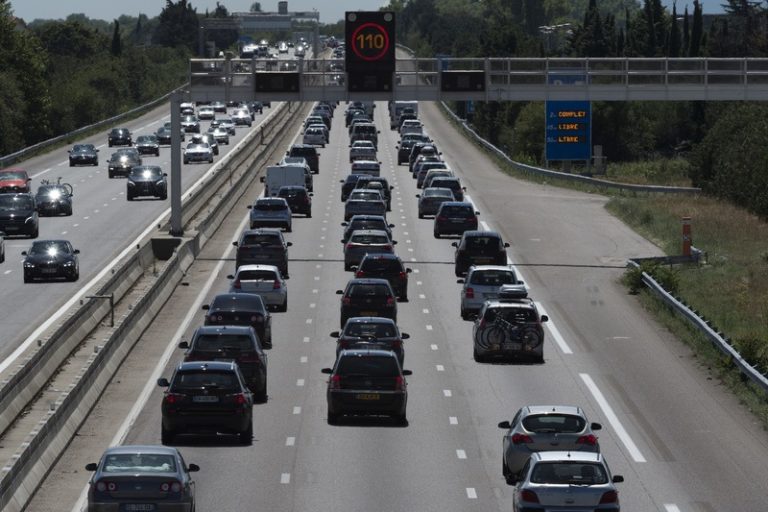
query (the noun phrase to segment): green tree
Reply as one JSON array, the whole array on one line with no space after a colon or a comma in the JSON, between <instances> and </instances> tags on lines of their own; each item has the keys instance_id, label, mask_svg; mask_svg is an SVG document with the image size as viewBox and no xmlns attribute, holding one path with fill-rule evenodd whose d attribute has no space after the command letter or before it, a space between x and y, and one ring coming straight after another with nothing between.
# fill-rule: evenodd
<instances>
[{"instance_id":1,"label":"green tree","mask_svg":"<svg viewBox=\"0 0 768 512\"><path fill-rule=\"evenodd\" d=\"M680 32L677 20L676 2L673 2L673 8L670 23L670 28L667 47L668 49L667 56L675 58L680 56Z\"/></svg>"},{"instance_id":2,"label":"green tree","mask_svg":"<svg viewBox=\"0 0 768 512\"><path fill-rule=\"evenodd\" d=\"M699 0L693 0L694 8L692 26L688 54L689 57L700 57L702 40L704 35L703 26L703 16L702 7Z\"/></svg>"},{"instance_id":3,"label":"green tree","mask_svg":"<svg viewBox=\"0 0 768 512\"><path fill-rule=\"evenodd\" d=\"M166 5L161 12L159 16L159 23L153 35L153 43L161 46L172 47L183 47L194 53L197 49L199 24L197 12L186 0L179 0L175 3L171 0L166 0Z\"/></svg>"},{"instance_id":4,"label":"green tree","mask_svg":"<svg viewBox=\"0 0 768 512\"><path fill-rule=\"evenodd\" d=\"M114 20L114 28L111 46L111 54L115 57L119 57L122 53L122 43L120 31L120 25L118 20Z\"/></svg>"}]
</instances>

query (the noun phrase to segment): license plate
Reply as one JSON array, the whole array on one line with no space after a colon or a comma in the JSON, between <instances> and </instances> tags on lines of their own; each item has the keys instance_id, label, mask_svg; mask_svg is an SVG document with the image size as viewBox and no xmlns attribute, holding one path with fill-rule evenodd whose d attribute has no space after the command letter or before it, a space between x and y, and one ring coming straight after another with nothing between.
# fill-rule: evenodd
<instances>
[{"instance_id":1,"label":"license plate","mask_svg":"<svg viewBox=\"0 0 768 512\"><path fill-rule=\"evenodd\" d=\"M204 395L200 396L193 396L193 402L204 403L214 403L219 401L219 397L217 396Z\"/></svg>"},{"instance_id":2,"label":"license plate","mask_svg":"<svg viewBox=\"0 0 768 512\"><path fill-rule=\"evenodd\" d=\"M486 293L482 295L486 299L495 299L499 296L497 294L493 293Z\"/></svg>"},{"instance_id":3,"label":"license plate","mask_svg":"<svg viewBox=\"0 0 768 512\"><path fill-rule=\"evenodd\" d=\"M453 219L450 221L454 224L460 224L464 223L464 221L460 219Z\"/></svg>"},{"instance_id":4,"label":"license plate","mask_svg":"<svg viewBox=\"0 0 768 512\"><path fill-rule=\"evenodd\" d=\"M518 351L522 349L522 344L520 343L503 343L501 347L505 350L515 351Z\"/></svg>"},{"instance_id":5,"label":"license plate","mask_svg":"<svg viewBox=\"0 0 768 512\"><path fill-rule=\"evenodd\" d=\"M482 265L491 263L492 259L490 258L477 258L476 257L475 262Z\"/></svg>"},{"instance_id":6,"label":"license plate","mask_svg":"<svg viewBox=\"0 0 768 512\"><path fill-rule=\"evenodd\" d=\"M56 268L43 268L42 270L41 268L41 273L46 274L54 274L58 271L57 270Z\"/></svg>"},{"instance_id":7,"label":"license plate","mask_svg":"<svg viewBox=\"0 0 768 512\"><path fill-rule=\"evenodd\" d=\"M361 316L370 317L377 316L377 312L375 311L362 311L361 314Z\"/></svg>"},{"instance_id":8,"label":"license plate","mask_svg":"<svg viewBox=\"0 0 768 512\"><path fill-rule=\"evenodd\" d=\"M155 511L155 504L125 504L123 509L127 512L150 511Z\"/></svg>"},{"instance_id":9,"label":"license plate","mask_svg":"<svg viewBox=\"0 0 768 512\"><path fill-rule=\"evenodd\" d=\"M356 397L359 400L368 400L372 401L381 399L379 394L357 394Z\"/></svg>"}]
</instances>

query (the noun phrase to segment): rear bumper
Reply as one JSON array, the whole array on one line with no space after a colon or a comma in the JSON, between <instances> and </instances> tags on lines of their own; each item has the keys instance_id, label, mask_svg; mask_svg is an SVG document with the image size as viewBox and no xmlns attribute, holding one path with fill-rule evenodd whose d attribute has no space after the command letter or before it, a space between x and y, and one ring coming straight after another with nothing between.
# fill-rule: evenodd
<instances>
[{"instance_id":1,"label":"rear bumper","mask_svg":"<svg viewBox=\"0 0 768 512\"><path fill-rule=\"evenodd\" d=\"M329 411L333 414L370 414L393 415L405 415L407 406L407 394L400 392L369 390L343 390L339 391L329 391L327 395ZM370 398L373 395L378 395L378 399L373 400L369 399L361 399L360 397L366 396Z\"/></svg>"}]
</instances>

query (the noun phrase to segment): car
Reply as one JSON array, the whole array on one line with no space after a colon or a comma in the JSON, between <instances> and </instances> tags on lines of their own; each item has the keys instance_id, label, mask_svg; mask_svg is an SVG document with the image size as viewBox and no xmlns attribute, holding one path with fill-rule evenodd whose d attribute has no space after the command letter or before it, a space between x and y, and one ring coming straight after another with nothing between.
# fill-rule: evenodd
<instances>
[{"instance_id":1,"label":"car","mask_svg":"<svg viewBox=\"0 0 768 512\"><path fill-rule=\"evenodd\" d=\"M327 129L330 129L329 125L326 125L326 117L319 115L310 115L305 119L304 124L304 131L310 126L316 124L321 125Z\"/></svg>"},{"instance_id":2,"label":"car","mask_svg":"<svg viewBox=\"0 0 768 512\"><path fill-rule=\"evenodd\" d=\"M435 168L428 165L433 163L425 163L420 166L419 175L417 178L417 188L425 188L433 186L433 180L439 177L455 177L453 173L450 169L443 167ZM419 187L419 180L423 181ZM441 188L447 188L446 186Z\"/></svg>"},{"instance_id":3,"label":"car","mask_svg":"<svg viewBox=\"0 0 768 512\"><path fill-rule=\"evenodd\" d=\"M304 157L313 174L319 174L319 155L316 148L312 145L300 144L293 144L286 153L286 156L295 157Z\"/></svg>"},{"instance_id":4,"label":"car","mask_svg":"<svg viewBox=\"0 0 768 512\"><path fill-rule=\"evenodd\" d=\"M516 359L521 358L531 359L539 364L544 362L544 336L543 323L548 321L547 315L540 315L535 302L527 296L527 291L523 285L503 285L499 290L497 299L484 302L473 324L473 356L476 362L482 362L492 358Z\"/></svg>"},{"instance_id":5,"label":"car","mask_svg":"<svg viewBox=\"0 0 768 512\"><path fill-rule=\"evenodd\" d=\"M229 117L218 117L211 122L211 126L215 127L219 127L223 129L227 130L230 136L236 135L236 125L233 119Z\"/></svg>"},{"instance_id":6,"label":"car","mask_svg":"<svg viewBox=\"0 0 768 512\"><path fill-rule=\"evenodd\" d=\"M285 42L280 42L278 46L278 52L281 54L287 54L289 48L287 43Z\"/></svg>"},{"instance_id":7,"label":"car","mask_svg":"<svg viewBox=\"0 0 768 512\"><path fill-rule=\"evenodd\" d=\"M195 110L195 107L194 103L190 102L181 102L179 106L179 110L182 115L187 115L194 114Z\"/></svg>"},{"instance_id":8,"label":"car","mask_svg":"<svg viewBox=\"0 0 768 512\"><path fill-rule=\"evenodd\" d=\"M337 290L336 294L341 295L340 308L340 327L343 328L349 318L361 316L379 316L389 318L397 322L397 302L393 289L387 280L374 278L354 278L349 280L344 290Z\"/></svg>"},{"instance_id":9,"label":"car","mask_svg":"<svg viewBox=\"0 0 768 512\"><path fill-rule=\"evenodd\" d=\"M353 107L349 107L345 112L345 127L349 127L352 121L356 118L364 118L370 122L370 120L367 116L364 109Z\"/></svg>"},{"instance_id":10,"label":"car","mask_svg":"<svg viewBox=\"0 0 768 512\"><path fill-rule=\"evenodd\" d=\"M28 193L0 193L0 232L4 232L6 236L13 235L25 235L31 238L37 238L39 233L39 216L34 196Z\"/></svg>"},{"instance_id":11,"label":"car","mask_svg":"<svg viewBox=\"0 0 768 512\"><path fill-rule=\"evenodd\" d=\"M447 188L451 189L457 201L464 201L464 193L466 188L462 186L458 177L439 176L434 178L430 183L430 186L434 187Z\"/></svg>"},{"instance_id":12,"label":"car","mask_svg":"<svg viewBox=\"0 0 768 512\"><path fill-rule=\"evenodd\" d=\"M159 166L151 165L134 166L127 177L126 192L126 200L131 201L137 197L146 196L156 197L162 200L167 199L168 190L167 177L167 173L162 172L162 170Z\"/></svg>"},{"instance_id":13,"label":"car","mask_svg":"<svg viewBox=\"0 0 768 512\"><path fill-rule=\"evenodd\" d=\"M251 127L253 119L249 111L245 109L238 109L233 113L232 118L236 126L246 126Z\"/></svg>"},{"instance_id":14,"label":"car","mask_svg":"<svg viewBox=\"0 0 768 512\"><path fill-rule=\"evenodd\" d=\"M292 213L297 214L304 214L308 218L312 218L312 193L307 191L306 187L302 186L281 186L278 191L277 196L286 199Z\"/></svg>"},{"instance_id":15,"label":"car","mask_svg":"<svg viewBox=\"0 0 768 512\"><path fill-rule=\"evenodd\" d=\"M183 358L184 362L199 361L232 361L236 362L255 401L260 403L267 402L267 357L262 348L261 343L255 330L249 326L199 326L194 332L190 341L181 341L178 347L186 350Z\"/></svg>"},{"instance_id":16,"label":"car","mask_svg":"<svg viewBox=\"0 0 768 512\"><path fill-rule=\"evenodd\" d=\"M155 133L156 136L160 145L170 145L172 137L172 128L169 126L163 126L158 129ZM183 130L180 130L180 141L183 142L185 141L185 135Z\"/></svg>"},{"instance_id":17,"label":"car","mask_svg":"<svg viewBox=\"0 0 768 512\"><path fill-rule=\"evenodd\" d=\"M128 129L124 128L112 128L108 134L108 147L119 146L130 146L133 144L132 135Z\"/></svg>"},{"instance_id":18,"label":"car","mask_svg":"<svg viewBox=\"0 0 768 512\"><path fill-rule=\"evenodd\" d=\"M219 113L226 113L227 111L227 107L225 103L221 101L214 101L211 106L214 110L214 112Z\"/></svg>"},{"instance_id":19,"label":"car","mask_svg":"<svg viewBox=\"0 0 768 512\"><path fill-rule=\"evenodd\" d=\"M352 129L350 136L350 142L353 143L359 140L369 140L373 142L374 146L378 147L378 135L380 132L373 123L355 123L351 125Z\"/></svg>"},{"instance_id":20,"label":"car","mask_svg":"<svg viewBox=\"0 0 768 512\"><path fill-rule=\"evenodd\" d=\"M359 264L361 259L367 254L389 253L394 254L394 246L397 242L390 239L387 232L379 230L355 230L344 244L344 270L350 270Z\"/></svg>"},{"instance_id":21,"label":"car","mask_svg":"<svg viewBox=\"0 0 768 512\"><path fill-rule=\"evenodd\" d=\"M68 151L69 157L69 167L88 164L91 165L98 166L98 151L93 144L76 144Z\"/></svg>"},{"instance_id":22,"label":"car","mask_svg":"<svg viewBox=\"0 0 768 512\"><path fill-rule=\"evenodd\" d=\"M501 421L498 426L506 431L503 437L502 473L508 484L513 484L531 455L536 452L569 450L573 451L600 452L600 446L594 432L602 429L602 424L589 422L584 411L580 407L560 405L526 405L518 410L511 421Z\"/></svg>"},{"instance_id":23,"label":"car","mask_svg":"<svg viewBox=\"0 0 768 512\"><path fill-rule=\"evenodd\" d=\"M341 192L341 200L342 202L346 201L350 193L355 189L357 181L359 180L362 175L358 174L349 174L344 180L340 180L340 183L342 183Z\"/></svg>"},{"instance_id":24,"label":"car","mask_svg":"<svg viewBox=\"0 0 768 512\"><path fill-rule=\"evenodd\" d=\"M326 125L320 122L316 122L308 125L305 129L305 134L307 130L318 130L323 133L324 139L325 144L329 143L330 139L330 132Z\"/></svg>"},{"instance_id":25,"label":"car","mask_svg":"<svg viewBox=\"0 0 768 512\"><path fill-rule=\"evenodd\" d=\"M135 146L140 154L152 154L156 156L160 156L160 143L158 137L155 135L140 135L135 142Z\"/></svg>"},{"instance_id":26,"label":"car","mask_svg":"<svg viewBox=\"0 0 768 512\"><path fill-rule=\"evenodd\" d=\"M315 127L308 127L304 132L302 142L306 145L318 145L325 148L326 141L326 137L325 133L322 129Z\"/></svg>"},{"instance_id":27,"label":"car","mask_svg":"<svg viewBox=\"0 0 768 512\"><path fill-rule=\"evenodd\" d=\"M238 241L232 243L237 247L236 256L236 268L246 264L266 264L278 266L283 277L288 279L288 249L293 243L285 240L280 230L268 228L260 228L243 231Z\"/></svg>"},{"instance_id":28,"label":"car","mask_svg":"<svg viewBox=\"0 0 768 512\"><path fill-rule=\"evenodd\" d=\"M505 249L509 247L509 243L503 241L500 234L495 231L486 231L468 230L463 233L460 241L450 244L456 248L454 256L455 261L454 270L457 277L464 276L471 265L505 265L507 262L507 255Z\"/></svg>"},{"instance_id":29,"label":"car","mask_svg":"<svg viewBox=\"0 0 768 512\"><path fill-rule=\"evenodd\" d=\"M272 333L271 316L261 296L249 293L227 293L215 295L210 304L203 304L202 308L205 312L205 325L241 325L253 327L262 344L266 348L272 348Z\"/></svg>"},{"instance_id":30,"label":"car","mask_svg":"<svg viewBox=\"0 0 768 512\"><path fill-rule=\"evenodd\" d=\"M214 156L219 155L219 147L216 138L212 134L207 133L203 134L196 134L191 137L191 143L202 144L208 144L213 152Z\"/></svg>"},{"instance_id":31,"label":"car","mask_svg":"<svg viewBox=\"0 0 768 512\"><path fill-rule=\"evenodd\" d=\"M409 333L401 333L397 325L392 319L380 317L355 317L348 319L342 331L332 331L329 336L337 339L336 356L340 354L342 350L358 349L381 350L387 350L395 353L401 366L403 365L405 352L404 350L403 341L410 338Z\"/></svg>"},{"instance_id":32,"label":"car","mask_svg":"<svg viewBox=\"0 0 768 512\"><path fill-rule=\"evenodd\" d=\"M377 215L386 216L386 203L382 197L380 192L371 190L353 190L345 202L344 213L344 221L348 220L355 215Z\"/></svg>"},{"instance_id":33,"label":"car","mask_svg":"<svg viewBox=\"0 0 768 512\"><path fill-rule=\"evenodd\" d=\"M215 112L214 107L209 105L210 106L201 106L198 110L197 116L201 120L211 120L215 118Z\"/></svg>"},{"instance_id":34,"label":"car","mask_svg":"<svg viewBox=\"0 0 768 512\"><path fill-rule=\"evenodd\" d=\"M407 425L407 383L405 377L411 375L410 370L403 370L394 352L381 350L342 350L339 354L333 368L323 368L322 373L329 375L327 390L327 418L329 425L337 424L342 415L385 415L393 417L397 423Z\"/></svg>"},{"instance_id":35,"label":"car","mask_svg":"<svg viewBox=\"0 0 768 512\"><path fill-rule=\"evenodd\" d=\"M362 174L376 177L380 176L381 168L381 162L369 160L355 160L350 166L352 174Z\"/></svg>"},{"instance_id":36,"label":"car","mask_svg":"<svg viewBox=\"0 0 768 512\"><path fill-rule=\"evenodd\" d=\"M182 115L180 122L181 126L184 132L188 132L199 133L201 129L199 119L194 115L191 114L187 115Z\"/></svg>"},{"instance_id":37,"label":"car","mask_svg":"<svg viewBox=\"0 0 768 512\"><path fill-rule=\"evenodd\" d=\"M260 101L252 101L248 103L249 110L253 113L263 114L263 109L265 105Z\"/></svg>"},{"instance_id":38,"label":"car","mask_svg":"<svg viewBox=\"0 0 768 512\"><path fill-rule=\"evenodd\" d=\"M190 142L184 150L183 155L183 163L188 164L192 162L203 162L212 163L214 159L214 155L210 145L205 143L198 143Z\"/></svg>"},{"instance_id":39,"label":"car","mask_svg":"<svg viewBox=\"0 0 768 512\"><path fill-rule=\"evenodd\" d=\"M214 140L219 144L230 145L230 136L228 131L220 126L218 127L213 127L209 129L208 133L213 136Z\"/></svg>"},{"instance_id":40,"label":"car","mask_svg":"<svg viewBox=\"0 0 768 512\"><path fill-rule=\"evenodd\" d=\"M384 216L378 215L355 215L348 221L342 222L341 226L345 228L343 234L342 243L346 243L353 232L357 230L373 229L374 230L384 230L392 241L392 233L391 229L395 227L395 225L387 222Z\"/></svg>"},{"instance_id":41,"label":"car","mask_svg":"<svg viewBox=\"0 0 768 512\"><path fill-rule=\"evenodd\" d=\"M355 189L371 189L380 191L386 203L387 211L391 211L391 202L392 190L394 190L394 186L389 185L389 183L385 177L362 175L357 181L355 185Z\"/></svg>"},{"instance_id":42,"label":"car","mask_svg":"<svg viewBox=\"0 0 768 512\"><path fill-rule=\"evenodd\" d=\"M525 512L537 510L558 510L578 512L601 512L605 511L618 512L620 508L618 493L615 484L625 481L622 475L612 475L602 455L598 453L571 451L550 451L533 453L514 489L513 498L513 512Z\"/></svg>"},{"instance_id":43,"label":"car","mask_svg":"<svg viewBox=\"0 0 768 512\"><path fill-rule=\"evenodd\" d=\"M253 205L249 205L250 213L250 228L253 229L261 227L278 227L283 228L288 232L292 232L292 211L286 199L278 197L263 197L257 199Z\"/></svg>"},{"instance_id":44,"label":"car","mask_svg":"<svg viewBox=\"0 0 768 512\"><path fill-rule=\"evenodd\" d=\"M62 278L68 281L77 281L79 277L79 268L78 255L80 251L74 248L70 242L65 240L42 240L33 242L30 249L21 253L25 257L23 261L23 283L29 283L37 279L46 280L58 278Z\"/></svg>"},{"instance_id":45,"label":"car","mask_svg":"<svg viewBox=\"0 0 768 512\"><path fill-rule=\"evenodd\" d=\"M234 275L227 275L231 282L229 293L252 293L260 295L267 307L279 312L287 312L288 294L286 281L282 277L278 268L273 265L240 265Z\"/></svg>"},{"instance_id":46,"label":"car","mask_svg":"<svg viewBox=\"0 0 768 512\"><path fill-rule=\"evenodd\" d=\"M284 166L302 166L305 170L305 187L309 192L313 192L313 177L312 172L305 158L303 157L295 157L285 156L277 165Z\"/></svg>"},{"instance_id":47,"label":"car","mask_svg":"<svg viewBox=\"0 0 768 512\"><path fill-rule=\"evenodd\" d=\"M132 147L130 148L121 148L112 154L108 162L108 177L111 179L117 176L125 176L127 177L133 167L142 165L143 161L137 149Z\"/></svg>"},{"instance_id":48,"label":"car","mask_svg":"<svg viewBox=\"0 0 768 512\"><path fill-rule=\"evenodd\" d=\"M5 233L1 231L0 232L0 263L3 263L5 260Z\"/></svg>"},{"instance_id":49,"label":"car","mask_svg":"<svg viewBox=\"0 0 768 512\"><path fill-rule=\"evenodd\" d=\"M460 313L463 320L473 319L481 309L485 301L498 299L499 289L504 285L525 285L518 278L514 269L511 265L479 265L469 267L465 278L459 278L456 282L463 285L460 294Z\"/></svg>"},{"instance_id":50,"label":"car","mask_svg":"<svg viewBox=\"0 0 768 512\"><path fill-rule=\"evenodd\" d=\"M461 235L465 231L478 229L478 223L477 216L481 213L475 210L473 205L467 202L451 201L446 201L440 205L435 217L433 228L433 233L435 238L439 238L444 235Z\"/></svg>"},{"instance_id":51,"label":"car","mask_svg":"<svg viewBox=\"0 0 768 512\"><path fill-rule=\"evenodd\" d=\"M357 160L367 160L376 161L377 150L372 141L364 140L359 140L354 143L349 145L349 162L351 163Z\"/></svg>"},{"instance_id":52,"label":"car","mask_svg":"<svg viewBox=\"0 0 768 512\"><path fill-rule=\"evenodd\" d=\"M31 192L30 183L32 179L28 174L26 170L15 168L6 169L0 170L0 193L24 193Z\"/></svg>"},{"instance_id":53,"label":"car","mask_svg":"<svg viewBox=\"0 0 768 512\"><path fill-rule=\"evenodd\" d=\"M238 435L239 444L247 445L251 444L253 435L253 407L254 399L236 362L232 361L195 361L193 362L182 362L177 365L170 380L163 378L158 379L157 385L165 389L162 400L161 440L164 445L173 444L177 435L191 432L216 434L220 432Z\"/></svg>"},{"instance_id":54,"label":"car","mask_svg":"<svg viewBox=\"0 0 768 512\"><path fill-rule=\"evenodd\" d=\"M455 200L452 190L445 188L429 187L424 189L421 194L415 194L418 199L418 218L421 219L429 215L429 216L436 215L441 204L445 202L454 202Z\"/></svg>"},{"instance_id":55,"label":"car","mask_svg":"<svg viewBox=\"0 0 768 512\"><path fill-rule=\"evenodd\" d=\"M412 167L412 177L417 180L417 188L421 188L423 186L423 182L426 176L427 168L422 173L422 169L425 164L431 164L433 168L443 168L447 169L448 165L443 161L441 157L434 155L422 155L415 161Z\"/></svg>"},{"instance_id":56,"label":"car","mask_svg":"<svg viewBox=\"0 0 768 512\"><path fill-rule=\"evenodd\" d=\"M73 190L71 184L57 182L53 183L46 180L43 180L37 190L35 197L37 211L40 216L57 215L71 216L73 212L72 202Z\"/></svg>"},{"instance_id":57,"label":"car","mask_svg":"<svg viewBox=\"0 0 768 512\"><path fill-rule=\"evenodd\" d=\"M191 474L200 470L199 465L186 463L177 448L157 445L120 445L106 449L98 462L91 462L85 465L86 470L93 473L88 483L87 500L87 511L92 512L111 510L149 510L159 512L193 512L196 507L195 492L196 486Z\"/></svg>"},{"instance_id":58,"label":"car","mask_svg":"<svg viewBox=\"0 0 768 512\"><path fill-rule=\"evenodd\" d=\"M418 158L422 156L429 157L438 157L442 154L433 143L415 143L412 147L408 160L409 164L409 171L413 174L413 167Z\"/></svg>"},{"instance_id":59,"label":"car","mask_svg":"<svg viewBox=\"0 0 768 512\"><path fill-rule=\"evenodd\" d=\"M413 119L407 119L404 114L401 118L401 123L399 128L399 132L401 137L407 134L412 133L417 133L419 134L423 132L423 124L419 120L414 117Z\"/></svg>"},{"instance_id":60,"label":"car","mask_svg":"<svg viewBox=\"0 0 768 512\"><path fill-rule=\"evenodd\" d=\"M408 276L413 270L405 266L400 258L393 253L367 253L360 261L358 265L354 268L356 277L361 278L380 278L388 280L399 301L408 302Z\"/></svg>"}]
</instances>

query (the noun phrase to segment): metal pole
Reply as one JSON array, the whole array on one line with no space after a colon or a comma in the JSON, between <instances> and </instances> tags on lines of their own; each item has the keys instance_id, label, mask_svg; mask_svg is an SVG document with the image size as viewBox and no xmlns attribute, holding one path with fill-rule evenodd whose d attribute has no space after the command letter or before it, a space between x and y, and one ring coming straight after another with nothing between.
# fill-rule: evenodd
<instances>
[{"instance_id":1,"label":"metal pole","mask_svg":"<svg viewBox=\"0 0 768 512\"><path fill-rule=\"evenodd\" d=\"M181 92L176 91L171 96L171 176L171 222L170 235L177 237L183 236L182 215L181 186L181 141L180 106L182 98Z\"/></svg>"}]
</instances>

